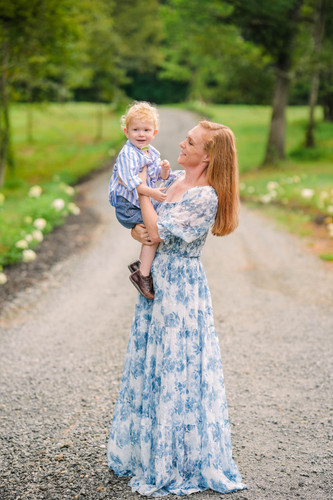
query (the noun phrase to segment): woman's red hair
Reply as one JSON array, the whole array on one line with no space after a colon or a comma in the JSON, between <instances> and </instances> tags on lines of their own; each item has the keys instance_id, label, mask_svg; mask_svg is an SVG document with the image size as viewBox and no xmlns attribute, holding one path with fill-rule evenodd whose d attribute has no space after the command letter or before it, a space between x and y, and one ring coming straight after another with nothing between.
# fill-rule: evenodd
<instances>
[{"instance_id":1,"label":"woman's red hair","mask_svg":"<svg viewBox=\"0 0 333 500\"><path fill-rule=\"evenodd\" d=\"M234 134L228 127L220 124L208 121L200 121L198 124L208 132L205 144L205 150L210 154L210 161L208 167L208 182L216 191L218 198L218 208L214 224L212 228L212 234L219 236L223 236L229 234L235 230L238 225L239 199L239 181L237 155Z\"/></svg>"}]
</instances>

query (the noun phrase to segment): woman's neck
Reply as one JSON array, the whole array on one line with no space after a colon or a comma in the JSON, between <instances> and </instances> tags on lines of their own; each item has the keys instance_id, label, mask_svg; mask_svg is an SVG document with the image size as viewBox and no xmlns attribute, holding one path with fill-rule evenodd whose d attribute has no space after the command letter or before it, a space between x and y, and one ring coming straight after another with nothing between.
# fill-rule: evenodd
<instances>
[{"instance_id":1,"label":"woman's neck","mask_svg":"<svg viewBox=\"0 0 333 500\"><path fill-rule=\"evenodd\" d=\"M193 169L186 169L185 167L185 174L183 178L183 184L187 186L189 188L198 186L202 186L209 185L207 175L207 168L206 164L204 165L200 165L197 167Z\"/></svg>"}]
</instances>

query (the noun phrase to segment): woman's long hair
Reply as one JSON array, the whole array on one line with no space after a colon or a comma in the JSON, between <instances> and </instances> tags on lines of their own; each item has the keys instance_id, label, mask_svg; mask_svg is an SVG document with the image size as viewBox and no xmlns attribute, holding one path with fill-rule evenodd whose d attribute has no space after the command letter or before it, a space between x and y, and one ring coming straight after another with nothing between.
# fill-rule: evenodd
<instances>
[{"instance_id":1,"label":"woman's long hair","mask_svg":"<svg viewBox=\"0 0 333 500\"><path fill-rule=\"evenodd\" d=\"M237 155L234 134L228 127L217 123L206 121L200 121L198 124L211 133L207 135L205 143L205 149L210 155L210 161L208 167L208 182L216 191L218 198L218 208L214 224L212 228L212 234L219 236L223 236L229 234L235 230L238 225L239 199L239 181Z\"/></svg>"}]
</instances>

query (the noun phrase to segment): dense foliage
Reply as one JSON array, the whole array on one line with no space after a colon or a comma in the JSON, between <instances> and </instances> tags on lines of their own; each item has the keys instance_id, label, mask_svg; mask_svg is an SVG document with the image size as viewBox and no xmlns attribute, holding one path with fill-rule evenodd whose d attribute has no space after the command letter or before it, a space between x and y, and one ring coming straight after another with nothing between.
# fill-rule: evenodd
<instances>
[{"instance_id":1,"label":"dense foliage","mask_svg":"<svg viewBox=\"0 0 333 500\"><path fill-rule=\"evenodd\" d=\"M41 101L80 101L120 103L128 98L149 100L159 104L191 100L220 103L274 104L266 158L268 163L284 156L284 138L285 110L287 103L305 104L310 101L312 111L318 102L324 106L326 120L333 120L333 79L332 46L333 3L328 0L277 0L270 2L263 0L191 0L85 0L0 0L0 186L2 185L6 166L14 167L11 139L9 106L15 100L30 103ZM309 145L314 142L313 132L314 126L312 113Z\"/></svg>"}]
</instances>

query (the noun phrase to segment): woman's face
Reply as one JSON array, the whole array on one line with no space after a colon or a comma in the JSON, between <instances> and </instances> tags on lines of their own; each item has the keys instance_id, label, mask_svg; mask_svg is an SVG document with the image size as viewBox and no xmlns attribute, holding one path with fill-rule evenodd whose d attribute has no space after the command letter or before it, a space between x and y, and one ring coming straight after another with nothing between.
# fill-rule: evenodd
<instances>
[{"instance_id":1,"label":"woman's face","mask_svg":"<svg viewBox=\"0 0 333 500\"><path fill-rule=\"evenodd\" d=\"M199 125L190 130L187 135L186 139L180 143L181 152L178 158L178 163L185 167L195 167L202 163L209 160L209 155L204 149L205 141L206 137L205 134L205 130Z\"/></svg>"}]
</instances>

